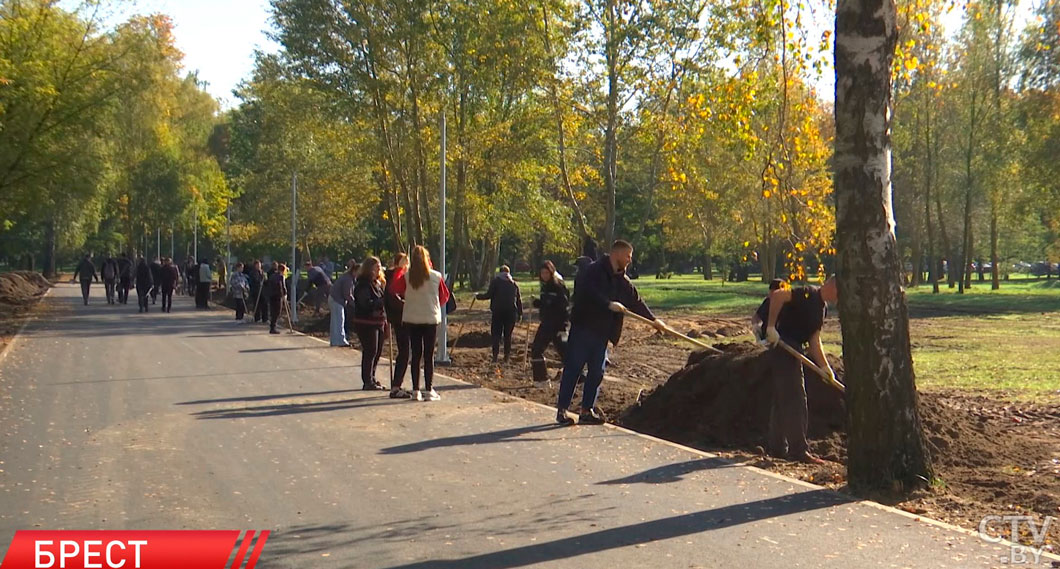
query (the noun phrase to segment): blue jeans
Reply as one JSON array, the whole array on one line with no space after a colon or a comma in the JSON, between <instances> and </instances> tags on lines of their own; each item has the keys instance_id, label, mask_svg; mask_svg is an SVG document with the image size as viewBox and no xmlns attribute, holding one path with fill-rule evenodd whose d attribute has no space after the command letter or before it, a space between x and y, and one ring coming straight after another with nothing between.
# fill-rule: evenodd
<instances>
[{"instance_id":1,"label":"blue jeans","mask_svg":"<svg viewBox=\"0 0 1060 569\"><path fill-rule=\"evenodd\" d=\"M330 312L330 346L348 346L349 344L346 336L345 327L345 311L344 307L329 296L328 300Z\"/></svg>"},{"instance_id":2,"label":"blue jeans","mask_svg":"<svg viewBox=\"0 0 1060 569\"><path fill-rule=\"evenodd\" d=\"M578 379L586 365L588 366L581 405L582 412L591 410L595 405L604 374L608 352L607 345L608 340L574 324L569 334L557 406L561 410L567 410L571 404Z\"/></svg>"}]
</instances>

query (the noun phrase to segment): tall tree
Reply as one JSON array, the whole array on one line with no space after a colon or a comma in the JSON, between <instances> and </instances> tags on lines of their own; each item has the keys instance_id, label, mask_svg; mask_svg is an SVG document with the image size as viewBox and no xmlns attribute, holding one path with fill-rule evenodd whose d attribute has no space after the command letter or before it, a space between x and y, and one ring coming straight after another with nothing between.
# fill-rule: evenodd
<instances>
[{"instance_id":1,"label":"tall tree","mask_svg":"<svg viewBox=\"0 0 1060 569\"><path fill-rule=\"evenodd\" d=\"M922 432L911 354L907 308L901 280L902 267L897 248L892 208L890 124L891 120L891 70L897 35L894 0L839 0L836 12L835 178L839 288L839 302L850 415L848 477L851 487L859 491L877 488L907 490L925 485L933 475Z\"/></svg>"}]
</instances>

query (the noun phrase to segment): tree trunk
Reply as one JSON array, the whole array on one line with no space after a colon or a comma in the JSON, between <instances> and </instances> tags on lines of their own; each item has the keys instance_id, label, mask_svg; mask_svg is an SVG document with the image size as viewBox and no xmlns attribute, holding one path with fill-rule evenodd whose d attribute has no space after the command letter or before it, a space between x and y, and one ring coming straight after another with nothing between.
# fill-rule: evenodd
<instances>
[{"instance_id":1,"label":"tree trunk","mask_svg":"<svg viewBox=\"0 0 1060 569\"><path fill-rule=\"evenodd\" d=\"M996 203L992 202L991 207L990 238L991 260L992 265L991 270L991 289L997 291L1000 287L998 248L999 233L998 228L998 207Z\"/></svg>"},{"instance_id":2,"label":"tree trunk","mask_svg":"<svg viewBox=\"0 0 1060 569\"><path fill-rule=\"evenodd\" d=\"M901 283L902 266L897 247L892 206L890 119L891 80L890 73L897 36L894 0L839 0L836 15L835 181L840 314L850 420L848 450L848 478L851 489L861 492L878 489L907 491L924 486L933 476L923 436L911 355L907 307Z\"/></svg>"},{"instance_id":3,"label":"tree trunk","mask_svg":"<svg viewBox=\"0 0 1060 569\"><path fill-rule=\"evenodd\" d=\"M45 277L51 279L57 274L56 265L56 223L54 218L48 220L45 227L45 248L43 252L43 273Z\"/></svg>"},{"instance_id":4,"label":"tree trunk","mask_svg":"<svg viewBox=\"0 0 1060 569\"><path fill-rule=\"evenodd\" d=\"M928 103L923 106L926 112L925 129L925 170L924 179L925 183L924 202L924 216L928 250L927 254L928 278L932 286L933 294L939 294L939 274L937 270L938 266L935 255L934 235L931 212L931 194L934 169L933 153L934 149L932 137L932 120L931 107Z\"/></svg>"},{"instance_id":5,"label":"tree trunk","mask_svg":"<svg viewBox=\"0 0 1060 569\"><path fill-rule=\"evenodd\" d=\"M609 253L611 245L615 239L616 221L617 153L618 97L618 85L620 79L618 73L618 37L616 7L617 0L608 0L605 10L605 56L608 86L604 157L604 177L606 196L606 217L603 248Z\"/></svg>"},{"instance_id":6,"label":"tree trunk","mask_svg":"<svg viewBox=\"0 0 1060 569\"><path fill-rule=\"evenodd\" d=\"M958 283L958 293L963 294L965 289L970 286L970 268L972 256L972 194L975 181L973 173L972 163L974 155L975 141L975 131L978 127L977 102L977 94L973 87L970 94L971 98L969 109L969 116L967 145L965 151L965 183L963 221L963 231L960 279Z\"/></svg>"}]
</instances>

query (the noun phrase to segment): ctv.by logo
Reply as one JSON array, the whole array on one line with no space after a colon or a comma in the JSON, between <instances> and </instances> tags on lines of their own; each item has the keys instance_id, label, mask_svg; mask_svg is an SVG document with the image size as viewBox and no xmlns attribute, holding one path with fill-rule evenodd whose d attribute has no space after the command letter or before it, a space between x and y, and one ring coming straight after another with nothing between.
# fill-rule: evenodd
<instances>
[{"instance_id":1,"label":"ctv.by logo","mask_svg":"<svg viewBox=\"0 0 1060 569\"><path fill-rule=\"evenodd\" d=\"M1056 518L1047 515L1040 524L1034 516L1024 515L989 515L982 518L978 527L980 538L991 543L1000 543L1004 538L1007 529L1007 541L1011 542L1009 554L1000 556L1000 563L1014 565L1033 563L1039 565L1043 551L1052 550L1052 546L1044 544L1050 528ZM1020 545L1021 528L1026 528L1026 532L1031 539L1031 545ZM1055 562L1052 566L1059 566ZM990 532L993 527L994 531Z\"/></svg>"}]
</instances>

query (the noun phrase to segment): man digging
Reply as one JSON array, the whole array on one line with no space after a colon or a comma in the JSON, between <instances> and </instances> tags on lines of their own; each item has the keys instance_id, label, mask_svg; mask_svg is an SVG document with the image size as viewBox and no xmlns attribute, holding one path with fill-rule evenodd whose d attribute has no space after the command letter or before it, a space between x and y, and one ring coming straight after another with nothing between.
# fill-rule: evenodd
<instances>
[{"instance_id":1,"label":"man digging","mask_svg":"<svg viewBox=\"0 0 1060 569\"><path fill-rule=\"evenodd\" d=\"M770 348L768 355L774 380L770 416L767 451L771 456L820 465L823 461L809 452L807 440L808 409L802 362L783 348L783 343L808 356L835 381L835 375L824 354L820 336L824 319L826 303L835 303L838 295L836 281L832 276L820 287L779 288L769 293L765 335Z\"/></svg>"}]
</instances>

